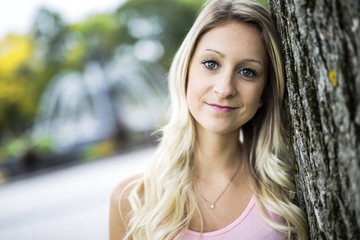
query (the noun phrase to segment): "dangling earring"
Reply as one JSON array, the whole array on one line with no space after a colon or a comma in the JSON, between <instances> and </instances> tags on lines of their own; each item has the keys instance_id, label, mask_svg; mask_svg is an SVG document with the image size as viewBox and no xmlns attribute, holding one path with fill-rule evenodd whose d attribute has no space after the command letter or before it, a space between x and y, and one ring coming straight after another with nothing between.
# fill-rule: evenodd
<instances>
[{"instance_id":1,"label":"dangling earring","mask_svg":"<svg viewBox=\"0 0 360 240\"><path fill-rule=\"evenodd\" d=\"M239 135L239 140L242 144L244 141L244 139L243 130L244 129L240 128Z\"/></svg>"}]
</instances>

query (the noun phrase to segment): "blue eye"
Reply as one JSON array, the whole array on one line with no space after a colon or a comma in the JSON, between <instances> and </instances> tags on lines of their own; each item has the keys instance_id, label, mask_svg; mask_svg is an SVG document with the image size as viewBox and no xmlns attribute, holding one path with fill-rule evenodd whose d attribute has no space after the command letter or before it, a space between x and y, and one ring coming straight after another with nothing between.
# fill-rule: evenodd
<instances>
[{"instance_id":1,"label":"blue eye","mask_svg":"<svg viewBox=\"0 0 360 240\"><path fill-rule=\"evenodd\" d=\"M256 76L256 72L254 70L247 68L245 68L241 70L240 71L239 73L245 77L249 78L254 77Z\"/></svg>"},{"instance_id":2,"label":"blue eye","mask_svg":"<svg viewBox=\"0 0 360 240\"><path fill-rule=\"evenodd\" d=\"M211 70L214 70L218 68L219 67L217 63L215 61L211 60L207 60L202 62L205 66L205 67Z\"/></svg>"}]
</instances>

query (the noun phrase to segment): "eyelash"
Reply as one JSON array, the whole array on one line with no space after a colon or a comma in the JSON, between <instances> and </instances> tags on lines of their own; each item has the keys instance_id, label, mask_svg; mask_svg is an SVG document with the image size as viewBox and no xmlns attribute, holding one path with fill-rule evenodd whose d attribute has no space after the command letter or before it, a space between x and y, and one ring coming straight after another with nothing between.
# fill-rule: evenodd
<instances>
[{"instance_id":1,"label":"eyelash","mask_svg":"<svg viewBox=\"0 0 360 240\"><path fill-rule=\"evenodd\" d=\"M253 69L248 67L246 67L242 68L239 72L240 74L245 77L248 78L256 77L257 76L257 72ZM240 73L241 72L243 71L250 71L252 76L247 76L243 74Z\"/></svg>"},{"instance_id":2,"label":"eyelash","mask_svg":"<svg viewBox=\"0 0 360 240\"><path fill-rule=\"evenodd\" d=\"M202 61L201 62L204 66L206 68L209 70L215 70L219 68L219 64L216 60L212 59L205 59ZM216 68L211 68L207 66L207 63L215 63L217 65Z\"/></svg>"},{"instance_id":3,"label":"eyelash","mask_svg":"<svg viewBox=\"0 0 360 240\"><path fill-rule=\"evenodd\" d=\"M211 71L216 70L220 67L220 65L216 60L212 59L204 59L204 60L200 62L203 64L205 68ZM250 78L255 77L257 76L257 72L253 69L249 67L245 67L241 69L237 72L246 78ZM240 73L244 71L249 71L251 72L251 76L247 76L242 73ZM216 67L212 68L206 65L209 63L215 63L216 65Z\"/></svg>"}]
</instances>

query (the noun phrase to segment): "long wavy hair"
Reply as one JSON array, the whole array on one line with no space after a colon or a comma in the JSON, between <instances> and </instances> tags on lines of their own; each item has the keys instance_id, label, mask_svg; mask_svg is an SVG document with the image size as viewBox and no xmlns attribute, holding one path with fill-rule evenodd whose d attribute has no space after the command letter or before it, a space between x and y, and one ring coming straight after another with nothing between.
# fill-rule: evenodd
<instances>
[{"instance_id":1,"label":"long wavy hair","mask_svg":"<svg viewBox=\"0 0 360 240\"><path fill-rule=\"evenodd\" d=\"M129 216L124 216L128 222L126 239L180 239L188 227L192 217L196 212L201 216L197 203L194 188L194 181L197 170L197 166L193 159L195 140L195 133L194 120L188 109L186 99L188 70L190 61L193 55L198 42L201 37L212 29L231 21L236 21L252 25L258 29L270 60L268 79L262 97L264 104L257 112L254 117L241 128L243 132L243 149L247 149L247 165L256 196L261 215L271 226L278 230L286 233L289 240L294 235L301 239L307 239L307 225L304 212L292 202L295 192L295 187L293 173L293 163L287 153L281 114L284 89L284 77L282 61L280 55L278 36L270 15L267 10L257 3L246 1L214 0L206 3L176 54L169 72L169 86L172 112L167 125L162 128L162 137L151 165L142 178L135 182L128 198L132 208ZM286 221L282 224L272 221L264 209L281 216Z\"/></svg>"}]
</instances>

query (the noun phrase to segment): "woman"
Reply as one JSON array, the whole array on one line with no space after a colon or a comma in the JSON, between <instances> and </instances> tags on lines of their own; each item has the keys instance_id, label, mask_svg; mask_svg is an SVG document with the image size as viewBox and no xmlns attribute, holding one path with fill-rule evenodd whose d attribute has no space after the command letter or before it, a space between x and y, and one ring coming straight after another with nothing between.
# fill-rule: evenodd
<instances>
[{"instance_id":1,"label":"woman","mask_svg":"<svg viewBox=\"0 0 360 240\"><path fill-rule=\"evenodd\" d=\"M294 235L301 239L306 239L307 231L304 213L291 202L294 192L293 165L286 154L281 119L281 107L284 88L284 77L275 28L267 11L259 5L251 2L223 0L215 0L206 4L188 34L175 57L169 74L169 84L172 107L172 114L168 124L163 129L163 136L154 157L152 165L144 175L134 177L123 182L113 193L110 214L110 239L291 239Z\"/></svg>"}]
</instances>

